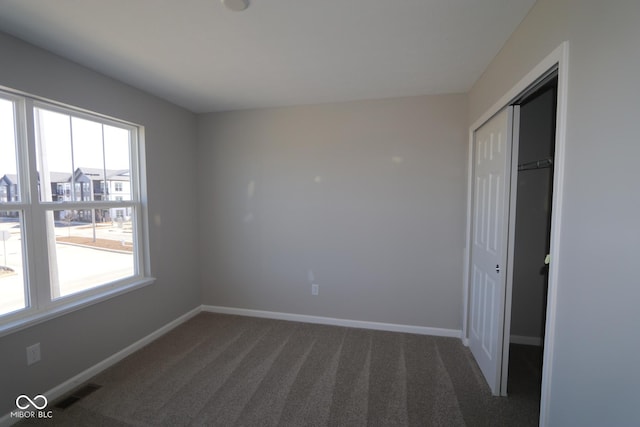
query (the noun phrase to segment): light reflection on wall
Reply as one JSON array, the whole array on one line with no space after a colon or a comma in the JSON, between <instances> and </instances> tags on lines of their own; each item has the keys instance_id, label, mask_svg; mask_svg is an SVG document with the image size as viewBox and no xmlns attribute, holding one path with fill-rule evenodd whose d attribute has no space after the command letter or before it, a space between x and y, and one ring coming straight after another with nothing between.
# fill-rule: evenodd
<instances>
[{"instance_id":1,"label":"light reflection on wall","mask_svg":"<svg viewBox=\"0 0 640 427\"><path fill-rule=\"evenodd\" d=\"M255 180L250 180L247 187L247 212L243 218L243 223L251 223L254 219L254 215L251 208L252 202L253 197L254 199L256 189L256 185Z\"/></svg>"}]
</instances>

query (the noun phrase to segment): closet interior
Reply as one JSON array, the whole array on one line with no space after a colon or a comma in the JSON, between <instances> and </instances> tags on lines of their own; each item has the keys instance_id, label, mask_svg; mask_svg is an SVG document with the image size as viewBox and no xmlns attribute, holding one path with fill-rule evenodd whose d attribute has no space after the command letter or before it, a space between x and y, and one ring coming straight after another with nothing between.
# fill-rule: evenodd
<instances>
[{"instance_id":1,"label":"closet interior","mask_svg":"<svg viewBox=\"0 0 640 427\"><path fill-rule=\"evenodd\" d=\"M553 160L555 145L557 90L557 74L552 74L518 102L520 109L519 115L517 184L512 299L510 332L508 396L527 395L539 402L542 370L542 353L545 331L548 266L553 185Z\"/></svg>"}]
</instances>

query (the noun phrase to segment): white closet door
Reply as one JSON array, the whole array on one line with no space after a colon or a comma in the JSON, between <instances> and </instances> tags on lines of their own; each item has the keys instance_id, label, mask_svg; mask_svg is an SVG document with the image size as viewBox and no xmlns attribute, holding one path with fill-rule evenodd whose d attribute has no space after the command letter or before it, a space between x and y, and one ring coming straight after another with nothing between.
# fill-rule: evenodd
<instances>
[{"instance_id":1,"label":"white closet door","mask_svg":"<svg viewBox=\"0 0 640 427\"><path fill-rule=\"evenodd\" d=\"M500 395L501 367L505 302L508 219L508 200L510 187L511 133L512 107L508 107L500 112L475 132L474 139L474 185L472 227L471 268L470 275L471 292L469 326L469 342L470 348L494 395Z\"/></svg>"}]
</instances>

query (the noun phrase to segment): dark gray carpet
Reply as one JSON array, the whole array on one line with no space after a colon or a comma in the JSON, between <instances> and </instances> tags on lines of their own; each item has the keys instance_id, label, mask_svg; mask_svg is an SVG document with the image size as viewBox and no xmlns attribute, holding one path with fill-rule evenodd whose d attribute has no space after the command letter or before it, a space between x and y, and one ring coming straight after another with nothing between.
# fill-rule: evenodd
<instances>
[{"instance_id":1,"label":"dark gray carpet","mask_svg":"<svg viewBox=\"0 0 640 427\"><path fill-rule=\"evenodd\" d=\"M538 396L518 380L509 398L497 398L492 396L468 350L457 339L347 328L216 314L202 313L92 379L103 387L63 410L54 410L53 420L45 421L49 425L100 426L464 426L533 426L538 424ZM37 419L22 424L38 424Z\"/></svg>"}]
</instances>

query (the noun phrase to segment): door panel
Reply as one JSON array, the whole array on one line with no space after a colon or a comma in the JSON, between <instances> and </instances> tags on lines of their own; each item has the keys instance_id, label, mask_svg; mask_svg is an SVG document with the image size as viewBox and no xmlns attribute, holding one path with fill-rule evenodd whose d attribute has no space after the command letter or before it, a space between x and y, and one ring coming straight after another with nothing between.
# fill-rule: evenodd
<instances>
[{"instance_id":1,"label":"door panel","mask_svg":"<svg viewBox=\"0 0 640 427\"><path fill-rule=\"evenodd\" d=\"M474 139L474 203L472 223L474 240L471 250L471 276L470 335L469 340L470 348L494 395L500 394L500 385L504 315L504 305L506 278L506 258L508 223L508 200L510 181L511 126L512 108L510 107L500 112L475 132Z\"/></svg>"}]
</instances>

